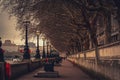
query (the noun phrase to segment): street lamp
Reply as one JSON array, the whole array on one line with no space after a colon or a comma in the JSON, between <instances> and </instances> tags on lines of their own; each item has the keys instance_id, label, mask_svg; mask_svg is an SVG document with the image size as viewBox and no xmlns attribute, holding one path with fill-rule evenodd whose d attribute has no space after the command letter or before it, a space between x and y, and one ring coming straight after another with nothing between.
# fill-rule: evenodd
<instances>
[{"instance_id":1,"label":"street lamp","mask_svg":"<svg viewBox=\"0 0 120 80\"><path fill-rule=\"evenodd\" d=\"M49 42L48 39L46 43L47 45L47 57L49 57L49 49L48 51L49 47Z\"/></svg>"},{"instance_id":2,"label":"street lamp","mask_svg":"<svg viewBox=\"0 0 120 80\"><path fill-rule=\"evenodd\" d=\"M4 62L4 52L2 48L1 49L2 44L1 37L0 38L0 62Z\"/></svg>"},{"instance_id":3,"label":"street lamp","mask_svg":"<svg viewBox=\"0 0 120 80\"><path fill-rule=\"evenodd\" d=\"M40 32L38 31L36 31L37 39L37 46L35 58L38 59L40 59L40 55L39 44L39 38Z\"/></svg>"},{"instance_id":4,"label":"street lamp","mask_svg":"<svg viewBox=\"0 0 120 80\"><path fill-rule=\"evenodd\" d=\"M50 43L50 54L52 51L52 45Z\"/></svg>"},{"instance_id":5,"label":"street lamp","mask_svg":"<svg viewBox=\"0 0 120 80\"><path fill-rule=\"evenodd\" d=\"M42 38L43 42L43 53L42 57L45 58L46 57L45 52L45 37Z\"/></svg>"},{"instance_id":6,"label":"street lamp","mask_svg":"<svg viewBox=\"0 0 120 80\"><path fill-rule=\"evenodd\" d=\"M25 30L25 43L24 50L23 59L30 59L30 56L28 43L28 27L30 23L30 21L24 21L23 24L24 22Z\"/></svg>"},{"instance_id":7,"label":"street lamp","mask_svg":"<svg viewBox=\"0 0 120 80\"><path fill-rule=\"evenodd\" d=\"M2 45L1 37L0 38L0 49Z\"/></svg>"},{"instance_id":8,"label":"street lamp","mask_svg":"<svg viewBox=\"0 0 120 80\"><path fill-rule=\"evenodd\" d=\"M51 58L52 49L52 45L50 43L49 47L50 45L50 56Z\"/></svg>"}]
</instances>

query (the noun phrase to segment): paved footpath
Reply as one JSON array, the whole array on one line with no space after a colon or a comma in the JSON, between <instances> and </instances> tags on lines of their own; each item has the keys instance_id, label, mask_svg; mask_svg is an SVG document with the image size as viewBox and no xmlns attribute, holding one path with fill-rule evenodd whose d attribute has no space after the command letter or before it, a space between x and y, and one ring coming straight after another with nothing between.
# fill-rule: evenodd
<instances>
[{"instance_id":1,"label":"paved footpath","mask_svg":"<svg viewBox=\"0 0 120 80\"><path fill-rule=\"evenodd\" d=\"M83 72L77 67L73 66L73 64L66 60L62 62L62 66L57 66L55 67L55 71L59 71L59 73L60 77L56 78L41 78L33 77L35 73L41 70L42 69L38 69L33 72L30 73L20 77L21 78L16 79L19 80L92 80L90 77Z\"/></svg>"}]
</instances>

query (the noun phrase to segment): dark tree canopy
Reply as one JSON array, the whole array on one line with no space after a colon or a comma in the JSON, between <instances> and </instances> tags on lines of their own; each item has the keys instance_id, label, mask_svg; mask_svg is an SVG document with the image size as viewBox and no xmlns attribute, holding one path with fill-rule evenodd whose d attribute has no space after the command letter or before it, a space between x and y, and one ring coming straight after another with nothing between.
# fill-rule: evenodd
<instances>
[{"instance_id":1,"label":"dark tree canopy","mask_svg":"<svg viewBox=\"0 0 120 80\"><path fill-rule=\"evenodd\" d=\"M1 5L2 8L6 10L11 14L17 17L18 21L18 25L17 28L22 31L24 31L23 27L21 27L25 18L29 19L32 23L29 31L32 36L31 37L35 34L35 30L37 30L39 29L42 34L45 34L46 38L50 40L51 44L57 49L60 51L67 51L72 50L72 47L77 47L78 51L81 44L87 43L89 40L89 35L93 43L97 45L96 33L97 29L97 22L101 15L107 19L107 17L108 15L113 13L112 9L120 7L118 6L120 5L116 4L116 0L6 0L2 0ZM118 2L120 0L117 0Z\"/></svg>"}]
</instances>

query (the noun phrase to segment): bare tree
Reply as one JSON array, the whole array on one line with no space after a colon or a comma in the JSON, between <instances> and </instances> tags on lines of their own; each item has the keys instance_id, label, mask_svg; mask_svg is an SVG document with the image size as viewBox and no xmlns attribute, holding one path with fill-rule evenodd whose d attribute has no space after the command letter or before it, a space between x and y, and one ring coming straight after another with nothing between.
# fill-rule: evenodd
<instances>
[{"instance_id":1,"label":"bare tree","mask_svg":"<svg viewBox=\"0 0 120 80\"><path fill-rule=\"evenodd\" d=\"M54 46L54 47L60 51L68 51L69 53L69 50L74 52L75 51L79 51L83 50L82 48L86 46L86 48L89 47L89 41L91 41L93 45L94 43L96 58L96 62L100 61L99 60L98 43L96 34L97 32L97 23L100 17L100 15L103 15L104 18L105 16L106 28L105 34L106 32L106 42L110 43L111 25L111 18L112 10L114 7L114 3L116 3L116 7L120 7L118 6L115 0L72 0L3 0L1 3L1 7L3 7L3 9L8 10L9 13L12 14L17 17L19 26L17 26L19 30L24 31L24 29L22 26L21 28L22 22L27 16L27 19L31 20L31 22L35 25L30 28L29 32L31 35L35 34L34 30L39 29L41 32L42 33L46 35L46 36ZM107 3L105 2L108 1ZM84 44L83 42L84 39ZM37 25L36 23L37 21Z\"/></svg>"}]
</instances>

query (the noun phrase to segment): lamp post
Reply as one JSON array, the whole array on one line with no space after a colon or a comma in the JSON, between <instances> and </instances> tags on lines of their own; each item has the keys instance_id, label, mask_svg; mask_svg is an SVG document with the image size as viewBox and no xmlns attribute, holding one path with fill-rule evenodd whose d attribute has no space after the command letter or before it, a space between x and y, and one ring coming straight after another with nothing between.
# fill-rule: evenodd
<instances>
[{"instance_id":1,"label":"lamp post","mask_svg":"<svg viewBox=\"0 0 120 80\"><path fill-rule=\"evenodd\" d=\"M40 32L38 31L36 31L37 37L37 46L35 58L38 59L40 59L40 55L39 44L39 38Z\"/></svg>"},{"instance_id":2,"label":"lamp post","mask_svg":"<svg viewBox=\"0 0 120 80\"><path fill-rule=\"evenodd\" d=\"M52 50L52 48L51 43L50 45L50 54Z\"/></svg>"},{"instance_id":3,"label":"lamp post","mask_svg":"<svg viewBox=\"0 0 120 80\"><path fill-rule=\"evenodd\" d=\"M2 44L1 37L0 38L0 62L4 62L4 52L2 48L1 49Z\"/></svg>"},{"instance_id":4,"label":"lamp post","mask_svg":"<svg viewBox=\"0 0 120 80\"><path fill-rule=\"evenodd\" d=\"M23 22L25 25L25 41L24 52L23 59L30 59L30 56L28 43L28 26L30 23L30 21L25 21Z\"/></svg>"},{"instance_id":5,"label":"lamp post","mask_svg":"<svg viewBox=\"0 0 120 80\"><path fill-rule=\"evenodd\" d=\"M48 39L46 43L47 45L47 57L49 57L49 49L48 51L49 47L49 42Z\"/></svg>"},{"instance_id":6,"label":"lamp post","mask_svg":"<svg viewBox=\"0 0 120 80\"><path fill-rule=\"evenodd\" d=\"M1 37L0 38L0 49L2 45Z\"/></svg>"},{"instance_id":7,"label":"lamp post","mask_svg":"<svg viewBox=\"0 0 120 80\"><path fill-rule=\"evenodd\" d=\"M51 58L52 47L51 43L49 46L50 46L50 56Z\"/></svg>"},{"instance_id":8,"label":"lamp post","mask_svg":"<svg viewBox=\"0 0 120 80\"><path fill-rule=\"evenodd\" d=\"M42 38L43 42L43 53L42 57L45 58L46 57L45 52L45 37Z\"/></svg>"}]
</instances>

